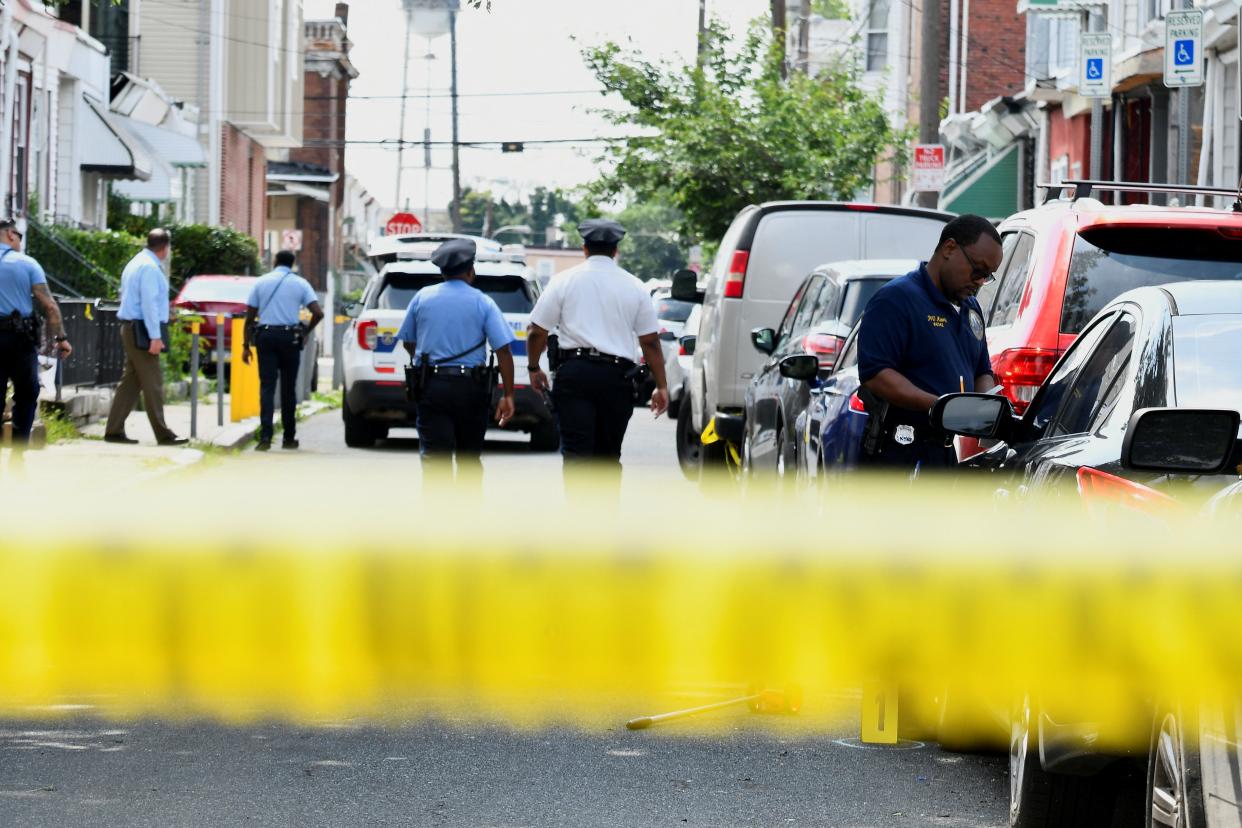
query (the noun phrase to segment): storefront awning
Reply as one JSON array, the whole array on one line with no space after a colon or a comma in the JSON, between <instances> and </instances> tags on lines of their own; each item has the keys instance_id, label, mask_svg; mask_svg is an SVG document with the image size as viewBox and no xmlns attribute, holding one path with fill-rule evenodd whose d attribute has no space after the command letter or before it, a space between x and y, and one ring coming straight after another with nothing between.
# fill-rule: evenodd
<instances>
[{"instance_id":1,"label":"storefront awning","mask_svg":"<svg viewBox=\"0 0 1242 828\"><path fill-rule=\"evenodd\" d=\"M151 177L154 163L141 141L128 132L112 115L91 99L84 97L86 105L81 138L82 142L81 169L90 172L97 172L111 177L128 178L146 181Z\"/></svg>"},{"instance_id":2,"label":"storefront awning","mask_svg":"<svg viewBox=\"0 0 1242 828\"><path fill-rule=\"evenodd\" d=\"M1006 218L1019 209L1019 144L1015 143L991 155L981 154L977 163L969 165L957 178L948 182L939 200L939 209L956 213L972 213L996 220Z\"/></svg>"}]
</instances>

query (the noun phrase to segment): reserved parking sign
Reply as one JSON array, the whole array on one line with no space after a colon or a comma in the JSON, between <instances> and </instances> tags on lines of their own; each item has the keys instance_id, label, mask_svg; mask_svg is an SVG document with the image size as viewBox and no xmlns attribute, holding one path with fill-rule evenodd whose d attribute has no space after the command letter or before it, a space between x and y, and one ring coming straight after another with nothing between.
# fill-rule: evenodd
<instances>
[{"instance_id":1,"label":"reserved parking sign","mask_svg":"<svg viewBox=\"0 0 1242 828\"><path fill-rule=\"evenodd\" d=\"M1204 85L1202 46L1203 11L1199 10L1169 11L1166 16L1166 28L1164 74L1164 84L1168 87L1189 87Z\"/></svg>"}]
</instances>

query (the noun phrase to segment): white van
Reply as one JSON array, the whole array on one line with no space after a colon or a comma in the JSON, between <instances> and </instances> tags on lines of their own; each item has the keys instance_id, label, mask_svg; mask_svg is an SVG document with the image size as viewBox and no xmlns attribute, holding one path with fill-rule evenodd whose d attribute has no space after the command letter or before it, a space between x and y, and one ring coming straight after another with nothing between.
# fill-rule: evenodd
<instances>
[{"instance_id":1,"label":"white van","mask_svg":"<svg viewBox=\"0 0 1242 828\"><path fill-rule=\"evenodd\" d=\"M833 261L867 259L928 259L937 244L944 226L954 215L937 211L885 205L820 202L771 202L743 209L733 221L722 240L703 292L703 307L689 384L691 404L687 423L678 429L678 442L697 441L708 421L715 417L717 432L727 440L740 439L745 389L765 357L750 345L749 331L760 327L776 328L792 296L804 277L819 265ZM723 458L723 447L717 443L699 452L705 463Z\"/></svg>"}]
</instances>

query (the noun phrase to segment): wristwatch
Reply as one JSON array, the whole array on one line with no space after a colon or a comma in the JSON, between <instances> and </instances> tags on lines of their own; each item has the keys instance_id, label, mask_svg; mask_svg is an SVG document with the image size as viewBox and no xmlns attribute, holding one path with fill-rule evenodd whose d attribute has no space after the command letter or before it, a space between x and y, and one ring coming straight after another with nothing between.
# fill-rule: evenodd
<instances>
[{"instance_id":1,"label":"wristwatch","mask_svg":"<svg viewBox=\"0 0 1242 828\"><path fill-rule=\"evenodd\" d=\"M58 335L54 337L54 341L58 343L63 342L68 342L68 337L64 335Z\"/></svg>"},{"instance_id":2,"label":"wristwatch","mask_svg":"<svg viewBox=\"0 0 1242 828\"><path fill-rule=\"evenodd\" d=\"M541 372L542 370L537 364L532 366L528 366L528 373L537 371Z\"/></svg>"}]
</instances>

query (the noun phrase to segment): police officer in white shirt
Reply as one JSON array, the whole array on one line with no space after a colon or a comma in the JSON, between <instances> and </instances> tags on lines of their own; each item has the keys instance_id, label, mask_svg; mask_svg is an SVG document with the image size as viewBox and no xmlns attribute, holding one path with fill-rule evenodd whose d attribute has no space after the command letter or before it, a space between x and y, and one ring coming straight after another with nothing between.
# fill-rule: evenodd
<instances>
[{"instance_id":1,"label":"police officer in white shirt","mask_svg":"<svg viewBox=\"0 0 1242 828\"><path fill-rule=\"evenodd\" d=\"M541 296L532 312L527 347L531 385L541 391L549 389L549 377L538 367L550 330L559 331L559 365L552 394L557 413L563 457L567 463L584 460L595 460L619 470L622 441L633 410L634 380L637 374L635 338L657 385L649 406L657 417L667 409L668 398L663 355L658 336L659 326L650 294L639 279L615 264L618 246L626 231L613 220L594 219L583 222L578 229L584 240L586 262L557 276Z\"/></svg>"}]
</instances>

